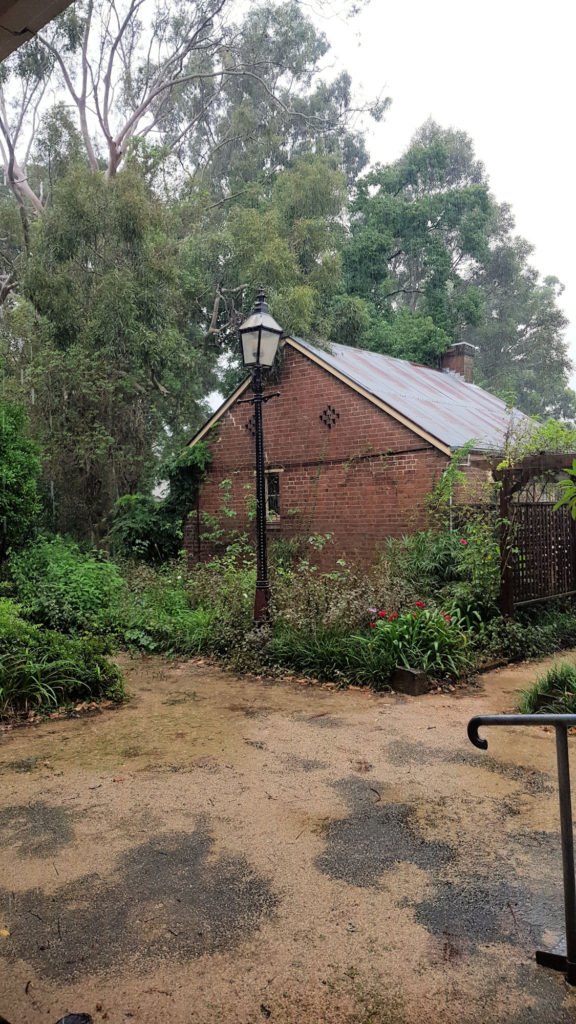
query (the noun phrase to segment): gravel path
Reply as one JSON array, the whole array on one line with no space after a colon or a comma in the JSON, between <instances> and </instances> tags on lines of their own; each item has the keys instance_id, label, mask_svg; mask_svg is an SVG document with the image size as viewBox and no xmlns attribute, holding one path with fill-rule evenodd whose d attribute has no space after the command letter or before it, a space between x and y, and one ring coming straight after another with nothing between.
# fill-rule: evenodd
<instances>
[{"instance_id":1,"label":"gravel path","mask_svg":"<svg viewBox=\"0 0 576 1024\"><path fill-rule=\"evenodd\" d=\"M484 675L477 690L412 698L236 677L201 662L177 663L145 658L123 662L133 700L120 710L8 732L0 737L0 1013L14 1024L52 1024L66 1012L83 1011L112 1024L262 1024L526 1024L574 1024L576 996L558 975L535 966L533 952L539 942L552 943L562 928L561 875L553 734L542 729L492 730L487 754L473 749L466 740L465 725L473 714L513 710L515 689L532 681L543 666L523 665Z\"/></svg>"}]
</instances>

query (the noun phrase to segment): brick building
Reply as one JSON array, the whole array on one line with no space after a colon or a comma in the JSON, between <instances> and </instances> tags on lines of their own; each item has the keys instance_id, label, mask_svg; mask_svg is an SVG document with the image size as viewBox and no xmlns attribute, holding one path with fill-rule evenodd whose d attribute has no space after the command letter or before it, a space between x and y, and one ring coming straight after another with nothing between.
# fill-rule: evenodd
<instances>
[{"instance_id":1,"label":"brick building","mask_svg":"<svg viewBox=\"0 0 576 1024\"><path fill-rule=\"evenodd\" d=\"M510 412L505 403L473 384L473 346L456 344L445 355L440 370L336 344L326 351L297 338L286 338L282 344L279 373L266 390L280 393L263 407L269 539L332 533L331 556L372 560L386 538L412 532L426 525L426 499L455 451L474 437L475 447L464 470L469 476L486 479L486 453L501 449L510 423ZM246 379L189 443L191 447L202 439L209 443L213 461L185 526L185 542L191 563L214 555L232 529L252 533L255 488L253 407L245 401L251 397L250 381ZM515 422L524 416L514 411ZM225 533L216 541L219 528Z\"/></svg>"}]
</instances>

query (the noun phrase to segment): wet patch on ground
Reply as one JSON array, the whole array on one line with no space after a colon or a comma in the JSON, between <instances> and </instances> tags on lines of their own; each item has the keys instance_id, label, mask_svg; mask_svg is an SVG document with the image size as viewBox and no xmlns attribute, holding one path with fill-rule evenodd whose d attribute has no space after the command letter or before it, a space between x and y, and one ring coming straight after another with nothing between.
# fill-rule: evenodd
<instances>
[{"instance_id":1,"label":"wet patch on ground","mask_svg":"<svg viewBox=\"0 0 576 1024\"><path fill-rule=\"evenodd\" d=\"M453 858L452 848L446 843L426 840L419 831L414 809L405 804L393 803L381 804L378 790L367 782L352 777L338 782L334 786L352 809L352 813L346 818L327 823L323 829L327 844L325 850L315 861L315 866L324 873L358 887L378 886L384 873L394 868L398 863L407 862L424 869L441 867Z\"/></svg>"},{"instance_id":2,"label":"wet patch on ground","mask_svg":"<svg viewBox=\"0 0 576 1024\"><path fill-rule=\"evenodd\" d=\"M0 847L16 846L21 854L25 856L47 857L52 856L75 838L71 813L62 807L49 805L43 801L37 801L27 805L7 807L0 810Z\"/></svg>"},{"instance_id":3,"label":"wet patch on ground","mask_svg":"<svg viewBox=\"0 0 576 1024\"><path fill-rule=\"evenodd\" d=\"M0 763L0 774L7 774L11 773L18 774L25 774L30 772L39 766L40 758L35 757L13 761Z\"/></svg>"},{"instance_id":4,"label":"wet patch on ground","mask_svg":"<svg viewBox=\"0 0 576 1024\"><path fill-rule=\"evenodd\" d=\"M301 757L291 754L285 754L278 756L284 767L291 771L308 773L313 771L325 769L328 767L326 763L318 760Z\"/></svg>"},{"instance_id":5,"label":"wet patch on ground","mask_svg":"<svg viewBox=\"0 0 576 1024\"><path fill-rule=\"evenodd\" d=\"M447 881L438 882L430 898L415 907L415 919L434 935L448 937L455 948L461 939L474 947L480 944L518 940L518 915L521 902L517 888L503 882L491 885L484 879L469 877L464 886Z\"/></svg>"},{"instance_id":6,"label":"wet patch on ground","mask_svg":"<svg viewBox=\"0 0 576 1024\"><path fill-rule=\"evenodd\" d=\"M458 949L460 941L469 949L490 943L503 942L534 947L540 943L545 932L559 933L562 929L563 913L561 895L550 887L539 889L516 884L512 881L471 875L463 884L446 880L437 882L430 897L415 908L415 919L434 935L448 937L453 948Z\"/></svg>"},{"instance_id":7,"label":"wet patch on ground","mask_svg":"<svg viewBox=\"0 0 576 1024\"><path fill-rule=\"evenodd\" d=\"M320 728L338 728L344 725L343 719L324 712L311 715L304 715L298 714L294 716L295 720Z\"/></svg>"},{"instance_id":8,"label":"wet patch on ground","mask_svg":"<svg viewBox=\"0 0 576 1024\"><path fill-rule=\"evenodd\" d=\"M106 880L95 874L86 875L48 894L36 889L20 894L2 892L0 905L6 916L11 936L4 950L11 959L23 959L33 964L42 975L62 982L87 972L110 970L152 970L159 958L192 959L207 953L225 950L258 927L258 921L271 914L279 901L268 880L257 875L244 857L223 854L214 859L214 842L204 823L199 823L194 833L171 833L162 835L122 854L112 877Z\"/></svg>"},{"instance_id":9,"label":"wet patch on ground","mask_svg":"<svg viewBox=\"0 0 576 1024\"><path fill-rule=\"evenodd\" d=\"M547 794L555 791L554 780L548 775L535 769L508 762L502 762L488 755L470 751L435 748L406 741L394 741L387 747L387 756L392 763L399 765L407 764L430 765L440 762L448 764L463 764L493 772L513 781L520 783L532 794Z\"/></svg>"},{"instance_id":10,"label":"wet patch on ground","mask_svg":"<svg viewBox=\"0 0 576 1024\"><path fill-rule=\"evenodd\" d=\"M250 718L265 717L273 710L271 708L265 705L228 704L225 709L234 713L241 713Z\"/></svg>"},{"instance_id":11,"label":"wet patch on ground","mask_svg":"<svg viewBox=\"0 0 576 1024\"><path fill-rule=\"evenodd\" d=\"M194 703L200 700L205 700L205 697L199 697L196 691L182 691L171 694L161 701L161 704L167 706L175 706L190 703Z\"/></svg>"},{"instance_id":12,"label":"wet patch on ground","mask_svg":"<svg viewBox=\"0 0 576 1024\"><path fill-rule=\"evenodd\" d=\"M513 991L519 991L533 1003L507 1015L506 1024L541 1024L545 1021L554 1021L554 1024L574 1024L574 1005L562 1005L563 997L569 995L570 987L565 985L563 974L530 964L517 966L511 976L506 975L495 980L496 984L505 985Z\"/></svg>"}]
</instances>

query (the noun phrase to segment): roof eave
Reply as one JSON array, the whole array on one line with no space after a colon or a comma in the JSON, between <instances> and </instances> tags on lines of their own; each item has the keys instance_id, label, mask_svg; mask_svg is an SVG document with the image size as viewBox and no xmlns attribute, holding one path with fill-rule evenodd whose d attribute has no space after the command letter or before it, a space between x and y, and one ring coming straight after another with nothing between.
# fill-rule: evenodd
<instances>
[{"instance_id":1,"label":"roof eave","mask_svg":"<svg viewBox=\"0 0 576 1024\"><path fill-rule=\"evenodd\" d=\"M208 432L220 419L237 400L246 389L250 383L249 377L242 382L228 398L217 409L210 418L197 432L185 446L192 447L205 436Z\"/></svg>"}]
</instances>

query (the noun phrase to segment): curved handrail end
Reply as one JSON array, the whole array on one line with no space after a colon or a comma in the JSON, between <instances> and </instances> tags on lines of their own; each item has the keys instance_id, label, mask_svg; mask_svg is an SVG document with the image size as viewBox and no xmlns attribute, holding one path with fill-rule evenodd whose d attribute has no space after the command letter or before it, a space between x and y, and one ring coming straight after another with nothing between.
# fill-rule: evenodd
<instances>
[{"instance_id":1,"label":"curved handrail end","mask_svg":"<svg viewBox=\"0 0 576 1024\"><path fill-rule=\"evenodd\" d=\"M479 737L478 728L483 724L482 720L482 716L476 716L471 719L468 724L467 729L468 738L473 745L478 748L484 750L488 749L488 741Z\"/></svg>"}]
</instances>

